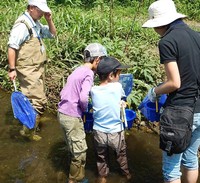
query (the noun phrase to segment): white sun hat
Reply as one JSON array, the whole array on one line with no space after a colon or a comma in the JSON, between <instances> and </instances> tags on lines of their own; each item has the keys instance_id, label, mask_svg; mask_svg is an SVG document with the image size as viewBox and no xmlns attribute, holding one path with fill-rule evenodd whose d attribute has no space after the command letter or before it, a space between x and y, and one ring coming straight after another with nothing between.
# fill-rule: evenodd
<instances>
[{"instance_id":1,"label":"white sun hat","mask_svg":"<svg viewBox=\"0 0 200 183\"><path fill-rule=\"evenodd\" d=\"M174 2L171 0L158 0L151 4L148 10L149 14L149 20L145 22L142 26L143 27L151 28L158 27L170 24L172 22L178 19L188 17L185 15L177 12L176 9Z\"/></svg>"},{"instance_id":2,"label":"white sun hat","mask_svg":"<svg viewBox=\"0 0 200 183\"><path fill-rule=\"evenodd\" d=\"M44 12L51 12L50 8L48 7L47 2L46 0L28 0L28 5L31 5L36 6L41 10Z\"/></svg>"}]
</instances>

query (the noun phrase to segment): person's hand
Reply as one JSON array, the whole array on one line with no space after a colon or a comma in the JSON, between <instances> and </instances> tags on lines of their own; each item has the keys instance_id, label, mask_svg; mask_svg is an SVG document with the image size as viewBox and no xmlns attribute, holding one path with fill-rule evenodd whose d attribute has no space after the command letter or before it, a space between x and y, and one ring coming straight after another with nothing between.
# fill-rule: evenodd
<instances>
[{"instance_id":1,"label":"person's hand","mask_svg":"<svg viewBox=\"0 0 200 183\"><path fill-rule=\"evenodd\" d=\"M47 22L52 20L52 16L50 12L45 12L44 14L44 18L45 18Z\"/></svg>"},{"instance_id":2,"label":"person's hand","mask_svg":"<svg viewBox=\"0 0 200 183\"><path fill-rule=\"evenodd\" d=\"M157 96L154 90L155 90L155 87L154 87L149 90L147 95L148 99L152 102L156 102L156 99L160 96Z\"/></svg>"},{"instance_id":3,"label":"person's hand","mask_svg":"<svg viewBox=\"0 0 200 183\"><path fill-rule=\"evenodd\" d=\"M127 104L126 103L124 100L121 100L120 103L120 107L122 108L126 108Z\"/></svg>"},{"instance_id":4,"label":"person's hand","mask_svg":"<svg viewBox=\"0 0 200 183\"><path fill-rule=\"evenodd\" d=\"M13 72L8 72L9 79L12 81L15 80L17 75L16 71L11 71Z\"/></svg>"}]
</instances>

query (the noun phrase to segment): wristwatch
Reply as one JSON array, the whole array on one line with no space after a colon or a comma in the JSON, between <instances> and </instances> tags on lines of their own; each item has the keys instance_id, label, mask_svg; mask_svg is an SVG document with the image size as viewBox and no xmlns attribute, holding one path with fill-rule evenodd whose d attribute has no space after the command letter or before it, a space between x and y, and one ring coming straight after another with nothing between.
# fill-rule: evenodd
<instances>
[{"instance_id":1,"label":"wristwatch","mask_svg":"<svg viewBox=\"0 0 200 183\"><path fill-rule=\"evenodd\" d=\"M9 68L9 72L12 72L16 70L15 68Z\"/></svg>"}]
</instances>

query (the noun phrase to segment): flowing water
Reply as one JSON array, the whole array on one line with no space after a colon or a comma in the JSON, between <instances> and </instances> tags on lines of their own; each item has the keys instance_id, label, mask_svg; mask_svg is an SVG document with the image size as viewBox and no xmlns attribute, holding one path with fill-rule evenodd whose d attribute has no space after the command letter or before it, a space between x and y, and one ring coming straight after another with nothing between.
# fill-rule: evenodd
<instances>
[{"instance_id":1,"label":"flowing water","mask_svg":"<svg viewBox=\"0 0 200 183\"><path fill-rule=\"evenodd\" d=\"M66 183L66 176L68 172L68 163L69 161L62 132L58 123L55 115L47 112L44 115L41 120L42 127L40 133L42 140L37 142L34 142L19 135L19 131L21 128L21 124L14 118L10 101L10 94L5 92L0 89L0 166L0 183ZM161 152L158 147L158 136L154 134L146 133L140 130L134 128L126 132L127 152L129 166L134 177L132 183L162 183L161 160ZM86 175L90 182L91 183L95 183L97 175L94 151L92 141L92 134L87 133L87 137L88 149L87 154ZM112 151L109 152L110 161L110 174L108 178L108 183L119 183L122 177Z\"/></svg>"}]
</instances>

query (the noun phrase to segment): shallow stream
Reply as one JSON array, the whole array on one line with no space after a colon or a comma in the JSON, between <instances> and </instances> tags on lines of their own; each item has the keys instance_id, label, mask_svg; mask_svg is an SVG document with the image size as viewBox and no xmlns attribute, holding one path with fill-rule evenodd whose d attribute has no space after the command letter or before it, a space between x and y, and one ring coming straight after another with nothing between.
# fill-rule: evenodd
<instances>
[{"instance_id":1,"label":"shallow stream","mask_svg":"<svg viewBox=\"0 0 200 183\"><path fill-rule=\"evenodd\" d=\"M0 183L66 183L66 177L68 170L68 158L63 135L55 115L47 112L44 115L41 120L42 127L40 133L42 140L37 142L30 141L30 140L20 136L19 131L21 129L21 125L15 118L14 120L10 99L10 93L0 90L0 165ZM159 142L158 140L158 136L152 133L146 133L133 127L132 129L126 132L127 151L129 167L134 176L133 183L162 183L161 162L161 152L158 147ZM95 183L97 175L95 159L91 133L87 133L87 137L88 149L87 154L86 175L90 182L91 183ZM110 153L110 170L111 172L108 178L108 183L119 183L122 177L112 151Z\"/></svg>"}]
</instances>

